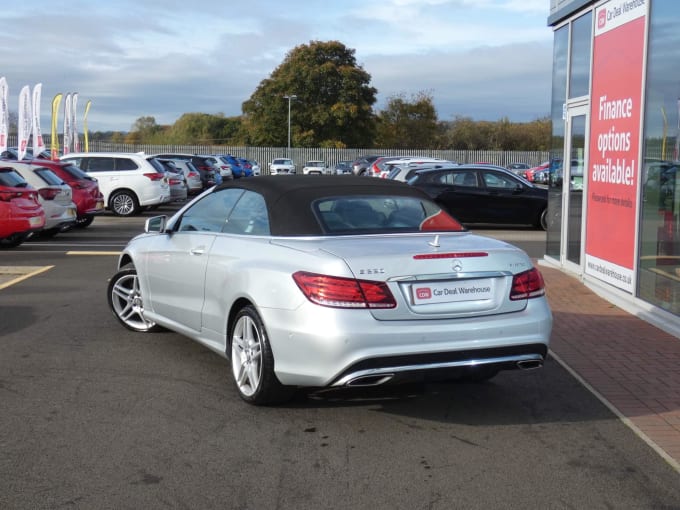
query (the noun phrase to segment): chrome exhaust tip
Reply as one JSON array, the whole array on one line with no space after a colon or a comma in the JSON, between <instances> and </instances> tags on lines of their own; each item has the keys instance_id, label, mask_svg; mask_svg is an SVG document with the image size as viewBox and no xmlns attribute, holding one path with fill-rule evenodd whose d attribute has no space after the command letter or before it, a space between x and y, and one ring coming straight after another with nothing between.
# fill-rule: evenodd
<instances>
[{"instance_id":1,"label":"chrome exhaust tip","mask_svg":"<svg viewBox=\"0 0 680 510\"><path fill-rule=\"evenodd\" d=\"M531 370L541 368L543 365L543 360L536 359L534 360L523 360L517 362L517 367L522 370Z\"/></svg>"},{"instance_id":2,"label":"chrome exhaust tip","mask_svg":"<svg viewBox=\"0 0 680 510\"><path fill-rule=\"evenodd\" d=\"M367 375L354 378L349 380L345 385L349 387L360 387L377 386L385 383L391 380L394 376L394 374L383 374L379 375Z\"/></svg>"}]
</instances>

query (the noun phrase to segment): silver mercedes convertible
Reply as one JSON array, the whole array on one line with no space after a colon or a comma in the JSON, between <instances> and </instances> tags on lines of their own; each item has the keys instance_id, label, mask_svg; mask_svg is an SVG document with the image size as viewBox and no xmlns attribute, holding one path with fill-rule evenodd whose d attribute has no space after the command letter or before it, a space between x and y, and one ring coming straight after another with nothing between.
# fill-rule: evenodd
<instances>
[{"instance_id":1,"label":"silver mercedes convertible","mask_svg":"<svg viewBox=\"0 0 680 510\"><path fill-rule=\"evenodd\" d=\"M145 232L132 239L123 251L107 290L109 306L122 324L133 331L148 332L162 327L185 335L230 360L234 382L242 399L257 405L285 402L298 387L325 388L381 385L419 379L486 380L503 370L540 368L547 355L552 321L541 274L524 251L505 242L472 234L418 189L396 181L348 176L290 176L285 179L269 176L230 181L206 191L170 217L158 216L146 220Z\"/></svg>"}]
</instances>

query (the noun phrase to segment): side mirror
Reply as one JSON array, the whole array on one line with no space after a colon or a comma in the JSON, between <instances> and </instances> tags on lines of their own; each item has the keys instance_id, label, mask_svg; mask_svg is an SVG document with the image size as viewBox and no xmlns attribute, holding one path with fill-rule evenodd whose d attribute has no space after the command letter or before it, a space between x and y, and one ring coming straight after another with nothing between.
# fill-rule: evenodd
<instances>
[{"instance_id":1,"label":"side mirror","mask_svg":"<svg viewBox=\"0 0 680 510\"><path fill-rule=\"evenodd\" d=\"M147 233L164 233L166 228L167 215L162 215L149 218L146 220L144 230Z\"/></svg>"}]
</instances>

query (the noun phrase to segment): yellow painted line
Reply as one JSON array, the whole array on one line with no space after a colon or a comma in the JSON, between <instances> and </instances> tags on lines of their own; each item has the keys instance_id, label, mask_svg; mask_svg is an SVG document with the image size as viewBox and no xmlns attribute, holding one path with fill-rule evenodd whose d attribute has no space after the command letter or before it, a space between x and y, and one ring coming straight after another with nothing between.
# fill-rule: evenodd
<instances>
[{"instance_id":1,"label":"yellow painted line","mask_svg":"<svg viewBox=\"0 0 680 510\"><path fill-rule=\"evenodd\" d=\"M36 267L3 268L2 274L6 276L15 274L19 276L3 283L0 283L0 290L39 274L47 271L53 268L55 266L51 265L52 266Z\"/></svg>"},{"instance_id":2,"label":"yellow painted line","mask_svg":"<svg viewBox=\"0 0 680 510\"><path fill-rule=\"evenodd\" d=\"M120 255L121 251L67 251L65 255L82 255L86 256L97 255L103 255L110 256L114 255L116 256Z\"/></svg>"}]
</instances>

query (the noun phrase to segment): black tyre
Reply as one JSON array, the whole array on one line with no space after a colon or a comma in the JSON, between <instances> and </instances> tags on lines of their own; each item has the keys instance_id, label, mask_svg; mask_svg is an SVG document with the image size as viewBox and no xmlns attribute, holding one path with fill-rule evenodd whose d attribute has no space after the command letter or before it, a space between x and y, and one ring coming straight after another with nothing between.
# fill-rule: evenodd
<instances>
[{"instance_id":1,"label":"black tyre","mask_svg":"<svg viewBox=\"0 0 680 510\"><path fill-rule=\"evenodd\" d=\"M540 213L539 218L537 222L536 227L538 227L545 231L547 231L548 227L547 208Z\"/></svg>"},{"instance_id":2,"label":"black tyre","mask_svg":"<svg viewBox=\"0 0 680 510\"><path fill-rule=\"evenodd\" d=\"M133 266L126 266L119 271L110 279L107 291L107 296L109 305L116 318L127 328L133 331L142 332L147 332L156 331L162 328L144 317L144 301L141 293L136 270Z\"/></svg>"},{"instance_id":3,"label":"black tyre","mask_svg":"<svg viewBox=\"0 0 680 510\"><path fill-rule=\"evenodd\" d=\"M110 198L109 203L110 210L117 216L131 216L140 213L140 208L138 200L133 192L125 190L115 192Z\"/></svg>"},{"instance_id":4,"label":"black tyre","mask_svg":"<svg viewBox=\"0 0 680 510\"><path fill-rule=\"evenodd\" d=\"M87 227L92 223L94 219L94 215L85 215L77 218L75 225L76 228L78 228L82 229Z\"/></svg>"},{"instance_id":5,"label":"black tyre","mask_svg":"<svg viewBox=\"0 0 680 510\"><path fill-rule=\"evenodd\" d=\"M17 247L21 244L28 238L28 234L22 234L13 234L5 238L0 239L0 249L11 248Z\"/></svg>"},{"instance_id":6,"label":"black tyre","mask_svg":"<svg viewBox=\"0 0 680 510\"><path fill-rule=\"evenodd\" d=\"M256 310L253 306L248 305L239 311L235 318L231 333L231 355L232 375L237 389L242 399L249 403L257 405L264 405L278 403L289 400L293 393L293 388L282 385L277 378L274 372L274 360L272 352L264 325Z\"/></svg>"}]
</instances>

